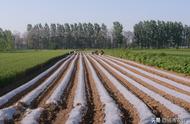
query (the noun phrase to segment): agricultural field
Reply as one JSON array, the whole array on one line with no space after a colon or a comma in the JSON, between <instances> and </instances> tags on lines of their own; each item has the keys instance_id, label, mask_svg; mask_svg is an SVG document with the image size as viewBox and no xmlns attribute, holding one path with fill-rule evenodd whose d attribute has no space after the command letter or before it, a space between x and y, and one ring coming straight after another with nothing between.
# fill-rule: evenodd
<instances>
[{"instance_id":1,"label":"agricultural field","mask_svg":"<svg viewBox=\"0 0 190 124\"><path fill-rule=\"evenodd\" d=\"M43 66L43 62L44 63L53 58L56 57L63 55L69 51L67 50L44 50L40 51L30 50L26 50L24 51L0 52L0 85L1 87L13 82L18 75L21 75L23 79L23 77L27 76L23 74L28 70L32 69L33 67L38 66ZM41 67L37 68L39 69Z\"/></svg>"},{"instance_id":2,"label":"agricultural field","mask_svg":"<svg viewBox=\"0 0 190 124\"><path fill-rule=\"evenodd\" d=\"M182 73L189 76L190 74L190 49L154 49L138 50L114 49L106 49L105 52L109 55L113 55L113 56L127 59L142 63L147 65L154 66L167 70L175 72Z\"/></svg>"},{"instance_id":3,"label":"agricultural field","mask_svg":"<svg viewBox=\"0 0 190 124\"><path fill-rule=\"evenodd\" d=\"M165 118L165 123L170 123L171 119L175 123L190 124L190 78L177 75L132 61L106 55L97 55L84 52L78 52L69 55L60 60L47 70L40 74L30 81L19 87L0 97L0 124L12 123L19 124L72 124L70 123L100 124L154 124L155 118Z\"/></svg>"}]
</instances>

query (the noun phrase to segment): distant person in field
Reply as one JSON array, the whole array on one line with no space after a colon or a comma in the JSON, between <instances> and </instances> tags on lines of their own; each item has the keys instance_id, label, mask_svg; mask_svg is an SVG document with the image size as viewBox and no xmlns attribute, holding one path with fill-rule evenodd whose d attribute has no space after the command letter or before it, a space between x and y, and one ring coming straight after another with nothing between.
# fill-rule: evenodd
<instances>
[{"instance_id":1,"label":"distant person in field","mask_svg":"<svg viewBox=\"0 0 190 124\"><path fill-rule=\"evenodd\" d=\"M100 52L100 55L103 55L104 53L104 51L102 49Z\"/></svg>"},{"instance_id":2,"label":"distant person in field","mask_svg":"<svg viewBox=\"0 0 190 124\"><path fill-rule=\"evenodd\" d=\"M98 50L95 50L95 54L98 55Z\"/></svg>"},{"instance_id":3,"label":"distant person in field","mask_svg":"<svg viewBox=\"0 0 190 124\"><path fill-rule=\"evenodd\" d=\"M102 50L100 51L96 50L91 52L93 53L91 54L102 55L104 54L104 51Z\"/></svg>"},{"instance_id":4,"label":"distant person in field","mask_svg":"<svg viewBox=\"0 0 190 124\"><path fill-rule=\"evenodd\" d=\"M95 54L94 50L93 52L92 50L92 54Z\"/></svg>"},{"instance_id":5,"label":"distant person in field","mask_svg":"<svg viewBox=\"0 0 190 124\"><path fill-rule=\"evenodd\" d=\"M75 54L76 53L75 49L74 51L70 51L69 54Z\"/></svg>"}]
</instances>

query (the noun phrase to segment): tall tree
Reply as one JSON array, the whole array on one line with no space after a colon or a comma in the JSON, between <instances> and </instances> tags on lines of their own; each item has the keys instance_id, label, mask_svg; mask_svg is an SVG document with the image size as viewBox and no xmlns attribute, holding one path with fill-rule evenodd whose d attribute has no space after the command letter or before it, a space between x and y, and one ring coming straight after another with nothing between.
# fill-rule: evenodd
<instances>
[{"instance_id":1,"label":"tall tree","mask_svg":"<svg viewBox=\"0 0 190 124\"><path fill-rule=\"evenodd\" d=\"M65 30L65 39L66 45L65 43L66 46L64 47L69 48L71 48L71 32L70 25L67 23L64 24Z\"/></svg>"},{"instance_id":2,"label":"tall tree","mask_svg":"<svg viewBox=\"0 0 190 124\"><path fill-rule=\"evenodd\" d=\"M50 40L49 45L51 49L56 49L57 48L56 41L57 43L56 33L56 29L57 31L56 26L56 24L51 24L50 27Z\"/></svg>"},{"instance_id":3,"label":"tall tree","mask_svg":"<svg viewBox=\"0 0 190 124\"><path fill-rule=\"evenodd\" d=\"M123 38L122 31L123 33L123 28L122 24L121 24L117 21L115 22L113 22L113 35L114 47L121 47L123 43Z\"/></svg>"},{"instance_id":4,"label":"tall tree","mask_svg":"<svg viewBox=\"0 0 190 124\"><path fill-rule=\"evenodd\" d=\"M44 27L43 33L44 37L43 42L45 50L46 49L50 48L49 44L50 42L50 29L48 24L46 23Z\"/></svg>"},{"instance_id":5,"label":"tall tree","mask_svg":"<svg viewBox=\"0 0 190 124\"><path fill-rule=\"evenodd\" d=\"M94 26L94 44L96 48L100 48L101 47L101 43L100 34L101 28L98 23L95 23Z\"/></svg>"},{"instance_id":6,"label":"tall tree","mask_svg":"<svg viewBox=\"0 0 190 124\"><path fill-rule=\"evenodd\" d=\"M101 42L103 46L103 48L110 48L111 46L111 42L108 38L108 31L107 26L103 23L101 26Z\"/></svg>"},{"instance_id":7,"label":"tall tree","mask_svg":"<svg viewBox=\"0 0 190 124\"><path fill-rule=\"evenodd\" d=\"M181 22L172 22L168 21L168 22L161 21L157 21L151 20L152 21L148 21L140 22L134 26L134 33L135 37L134 40L134 44L136 44L139 48L139 46L145 48L162 48L177 47L177 48L183 45L184 26L183 26Z\"/></svg>"},{"instance_id":8,"label":"tall tree","mask_svg":"<svg viewBox=\"0 0 190 124\"><path fill-rule=\"evenodd\" d=\"M32 29L33 28L31 24L28 24L27 27L27 40L26 38L27 42L27 48L33 48L33 44L32 41L33 43L32 36L33 35L32 32L33 34Z\"/></svg>"}]
</instances>

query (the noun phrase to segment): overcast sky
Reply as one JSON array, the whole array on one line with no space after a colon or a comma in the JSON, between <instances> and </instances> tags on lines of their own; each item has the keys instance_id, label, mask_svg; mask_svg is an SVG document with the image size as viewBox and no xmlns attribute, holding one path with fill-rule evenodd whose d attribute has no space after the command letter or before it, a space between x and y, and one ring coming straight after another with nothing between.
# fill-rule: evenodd
<instances>
[{"instance_id":1,"label":"overcast sky","mask_svg":"<svg viewBox=\"0 0 190 124\"><path fill-rule=\"evenodd\" d=\"M28 23L32 24L43 23L41 24L48 23L60 23L62 24L68 22L68 23L81 22L92 22L105 23L110 29L113 21L120 21L124 26L126 30L132 30L134 25L141 20L148 20L152 19L157 20L176 21L180 21L186 24L190 25L190 0L0 0L0 27L4 29L9 29L13 31L17 31L24 32Z\"/></svg>"}]
</instances>

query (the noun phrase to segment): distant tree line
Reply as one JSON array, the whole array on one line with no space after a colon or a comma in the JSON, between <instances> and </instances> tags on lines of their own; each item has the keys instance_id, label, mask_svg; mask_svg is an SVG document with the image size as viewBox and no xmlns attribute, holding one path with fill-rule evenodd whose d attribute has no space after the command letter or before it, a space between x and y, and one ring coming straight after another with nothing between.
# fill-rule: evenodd
<instances>
[{"instance_id":1,"label":"distant tree line","mask_svg":"<svg viewBox=\"0 0 190 124\"><path fill-rule=\"evenodd\" d=\"M150 21L146 21L140 22L134 26L134 36L133 45L140 48L169 48L190 47L190 27L186 25L185 26L180 22L174 22L166 21L168 22L160 21L156 21L152 20Z\"/></svg>"},{"instance_id":2,"label":"distant tree line","mask_svg":"<svg viewBox=\"0 0 190 124\"><path fill-rule=\"evenodd\" d=\"M13 40L13 36L11 31L7 30L4 30L0 28L0 50L9 50L14 48Z\"/></svg>"},{"instance_id":3,"label":"distant tree line","mask_svg":"<svg viewBox=\"0 0 190 124\"><path fill-rule=\"evenodd\" d=\"M120 47L123 43L123 36L122 34L123 30L123 26L118 22L114 22L113 25L113 32L108 31L107 26L104 24L99 25L98 23L93 23L95 24L89 23L76 23L72 24L66 23L62 25L63 24L50 24L52 25L45 24L44 26L41 24L32 25L30 24L27 25L27 39L26 37L27 43L27 48L36 49L52 49L73 48L75 49L80 48L103 48Z\"/></svg>"},{"instance_id":4,"label":"distant tree line","mask_svg":"<svg viewBox=\"0 0 190 124\"><path fill-rule=\"evenodd\" d=\"M134 48L177 48L181 47L186 48L190 48L190 26L184 25L180 22L160 21L149 20L151 21L142 21L135 25L133 32L129 31L124 31L123 26L120 22L113 22L113 26L109 30L105 24L91 23L77 23L71 24L67 23L63 24L44 24L46 25L38 24L34 25L28 24L27 27L27 31L23 34L16 32L12 33L12 32L8 30L4 30L0 29L0 50L23 49L65 49L70 48L74 49L83 48L126 48L130 47Z\"/></svg>"}]
</instances>

